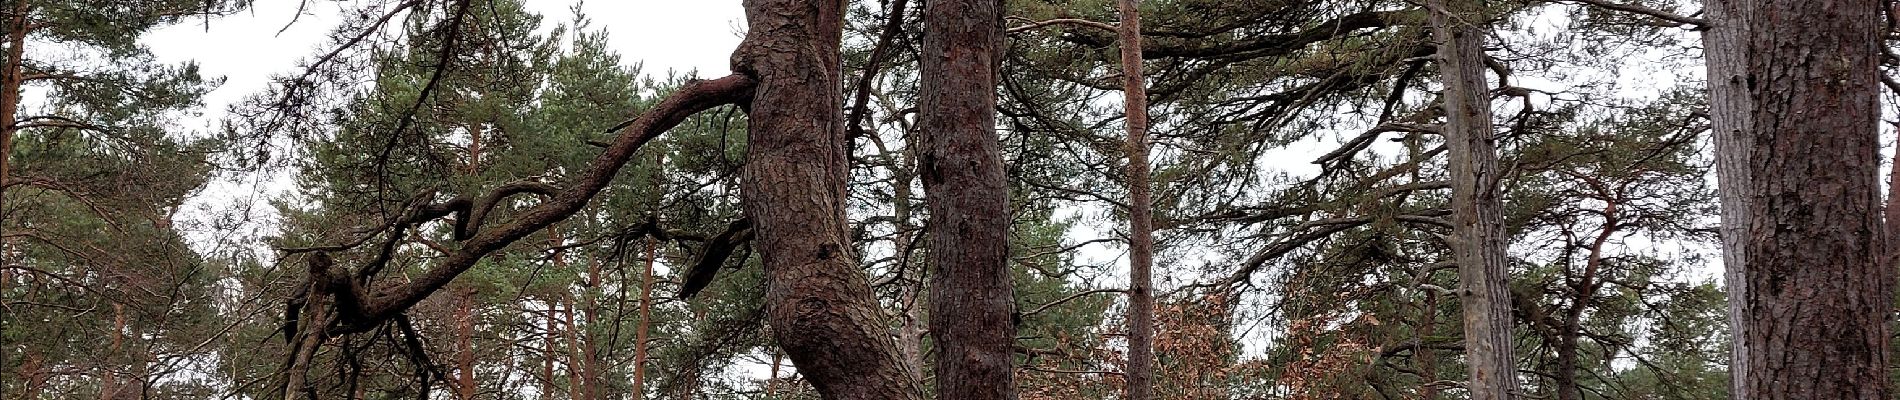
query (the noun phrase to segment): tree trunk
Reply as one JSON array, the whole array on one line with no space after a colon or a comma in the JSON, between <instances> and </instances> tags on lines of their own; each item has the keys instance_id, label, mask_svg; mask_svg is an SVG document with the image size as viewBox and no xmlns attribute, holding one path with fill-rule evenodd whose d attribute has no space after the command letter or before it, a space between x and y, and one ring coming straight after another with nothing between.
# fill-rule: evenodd
<instances>
[{"instance_id":1,"label":"tree trunk","mask_svg":"<svg viewBox=\"0 0 1900 400\"><path fill-rule=\"evenodd\" d=\"M1125 375L1126 383L1125 396L1131 400L1147 400L1152 398L1153 362L1153 316L1154 302L1152 290L1153 243L1148 134L1147 96L1142 65L1142 45L1138 0L1120 0L1118 4L1120 19L1118 29L1124 93L1124 107L1127 138L1125 146L1128 159L1126 179L1129 190L1129 241L1130 283L1127 294L1129 306L1127 312L1129 350Z\"/></svg>"},{"instance_id":2,"label":"tree trunk","mask_svg":"<svg viewBox=\"0 0 1900 400\"><path fill-rule=\"evenodd\" d=\"M1513 321L1508 290L1509 268L1504 248L1507 240L1502 224L1502 206L1498 185L1500 175L1493 132L1482 46L1484 17L1479 2L1468 0L1432 0L1432 26L1439 45L1440 68L1445 86L1444 100L1447 122L1444 130L1447 143L1453 191L1452 201L1454 229L1450 241L1460 274L1466 356L1470 372L1467 386L1473 400L1514 399L1517 389L1511 330Z\"/></svg>"},{"instance_id":3,"label":"tree trunk","mask_svg":"<svg viewBox=\"0 0 1900 400\"><path fill-rule=\"evenodd\" d=\"M115 400L121 398L122 385L119 381L120 367L117 362L122 358L123 350L124 334L127 325L124 307L124 303L114 303L114 329L111 336L109 349L100 363L104 368L101 374L101 389L99 398L103 400Z\"/></svg>"},{"instance_id":4,"label":"tree trunk","mask_svg":"<svg viewBox=\"0 0 1900 400\"><path fill-rule=\"evenodd\" d=\"M19 375L24 381L20 399L25 400L34 400L41 399L46 383L48 374L45 370L43 355L29 348L19 369Z\"/></svg>"},{"instance_id":5,"label":"tree trunk","mask_svg":"<svg viewBox=\"0 0 1900 400\"><path fill-rule=\"evenodd\" d=\"M1435 334L1437 323L1435 319L1439 294L1438 292L1429 290L1424 292L1426 297L1421 314L1423 319L1418 330L1418 346L1415 350L1420 373L1420 379L1423 383L1418 390L1418 399L1423 400L1438 400L1438 394L1438 366L1437 351L1431 347L1431 339ZM1427 266L1426 270L1428 275L1431 268Z\"/></svg>"},{"instance_id":6,"label":"tree trunk","mask_svg":"<svg viewBox=\"0 0 1900 400\"><path fill-rule=\"evenodd\" d=\"M925 29L920 67L920 130L924 145L921 170L931 221L928 225L930 266L929 330L935 347L934 367L937 396L946 399L1016 399L1012 358L1016 329L1012 319L1014 304L1008 255L1009 226L1008 190L995 121L997 80L1003 40L1002 0L932 0L925 3Z\"/></svg>"},{"instance_id":7,"label":"tree trunk","mask_svg":"<svg viewBox=\"0 0 1900 400\"><path fill-rule=\"evenodd\" d=\"M1738 400L1745 399L1743 387L1747 374L1748 347L1746 338L1745 308L1742 300L1746 296L1745 271L1747 263L1745 248L1748 229L1749 189L1749 150L1753 144L1749 135L1751 102L1748 96L1744 74L1746 63L1743 36L1748 28L1747 19L1737 11L1739 0L1707 0L1705 8L1712 23L1704 34L1705 61L1707 70L1712 136L1715 147L1715 163L1721 212L1721 230L1725 288L1728 293L1728 317L1731 330L1730 397Z\"/></svg>"},{"instance_id":8,"label":"tree trunk","mask_svg":"<svg viewBox=\"0 0 1900 400\"><path fill-rule=\"evenodd\" d=\"M769 400L777 400L777 385L779 380L781 360L782 354L778 352L773 352L768 379L765 386L765 398Z\"/></svg>"},{"instance_id":9,"label":"tree trunk","mask_svg":"<svg viewBox=\"0 0 1900 400\"><path fill-rule=\"evenodd\" d=\"M755 243L767 274L766 312L775 340L823 398L835 400L878 399L921 399L921 389L903 362L851 246L845 212L848 143L843 128L840 51L844 6L843 1L745 0L744 4L750 32L733 57L734 70L758 80L748 112L749 136L747 162L742 171L742 192L745 211L756 229Z\"/></svg>"},{"instance_id":10,"label":"tree trunk","mask_svg":"<svg viewBox=\"0 0 1900 400\"><path fill-rule=\"evenodd\" d=\"M11 139L16 130L17 113L21 100L21 95L24 41L29 29L27 15L30 9L27 0L16 0L11 21L9 25L7 57L4 71L0 71L0 202L4 201L5 183L10 176ZM5 288L4 284L0 282L0 289Z\"/></svg>"},{"instance_id":11,"label":"tree trunk","mask_svg":"<svg viewBox=\"0 0 1900 400\"><path fill-rule=\"evenodd\" d=\"M543 337L545 347L542 372L545 386L539 396L543 400L550 400L554 399L555 386L554 361L558 352L557 338L558 322L554 298L551 294L547 300L545 314L546 329Z\"/></svg>"},{"instance_id":12,"label":"tree trunk","mask_svg":"<svg viewBox=\"0 0 1900 400\"><path fill-rule=\"evenodd\" d=\"M646 258L643 272L641 289L640 320L636 334L634 364L634 372L629 391L634 399L644 399L644 384L649 345L648 338L651 323L652 291L654 278L653 269L657 252L657 243L655 238L649 235L646 244ZM595 275L597 280L598 272L597 268Z\"/></svg>"},{"instance_id":13,"label":"tree trunk","mask_svg":"<svg viewBox=\"0 0 1900 400\"><path fill-rule=\"evenodd\" d=\"M1748 374L1743 393L1750 399L1887 399L1887 321L1892 309L1893 274L1885 260L1880 213L1878 135L1879 105L1877 80L1882 28L1879 0L1812 0L1796 2L1746 2L1738 10L1747 22L1745 79L1750 101L1749 192L1745 307Z\"/></svg>"},{"instance_id":14,"label":"tree trunk","mask_svg":"<svg viewBox=\"0 0 1900 400\"><path fill-rule=\"evenodd\" d=\"M456 398L462 400L470 400L474 398L476 391L476 384L474 376L475 362L475 352L472 341L474 330L474 320L473 309L475 301L475 291L471 289L461 289L458 294L458 304L454 316L457 329L457 373Z\"/></svg>"},{"instance_id":15,"label":"tree trunk","mask_svg":"<svg viewBox=\"0 0 1900 400\"><path fill-rule=\"evenodd\" d=\"M563 315L566 328L565 333L565 338L568 343L568 373L570 385L569 396L571 400L588 400L589 387L585 377L588 362L584 354L580 336L581 328L575 323L576 303L571 293L564 296L565 311Z\"/></svg>"}]
</instances>

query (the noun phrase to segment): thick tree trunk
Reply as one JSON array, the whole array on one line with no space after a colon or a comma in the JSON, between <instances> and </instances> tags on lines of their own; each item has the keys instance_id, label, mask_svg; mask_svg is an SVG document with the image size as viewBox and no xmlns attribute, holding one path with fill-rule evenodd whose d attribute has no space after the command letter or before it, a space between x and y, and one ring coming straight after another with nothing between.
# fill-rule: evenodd
<instances>
[{"instance_id":1,"label":"thick tree trunk","mask_svg":"<svg viewBox=\"0 0 1900 400\"><path fill-rule=\"evenodd\" d=\"M1008 189L995 122L996 93L1003 38L1002 0L932 0L926 2L923 53L920 62L920 130L924 145L921 169L931 221L928 225L930 268L929 330L935 346L935 380L939 399L1016 399L1012 359L1016 328L1012 316L1014 304L1008 257L1009 226Z\"/></svg>"},{"instance_id":2,"label":"thick tree trunk","mask_svg":"<svg viewBox=\"0 0 1900 400\"><path fill-rule=\"evenodd\" d=\"M1125 375L1126 383L1125 396L1131 400L1147 400L1152 398L1154 336L1152 273L1154 245L1153 237L1149 158L1147 97L1142 66L1142 53L1139 0L1120 0L1118 4L1120 22L1118 28L1123 82L1125 122L1127 134L1125 146L1128 158L1126 179L1129 190L1129 244L1130 279L1127 316L1129 349Z\"/></svg>"},{"instance_id":3,"label":"thick tree trunk","mask_svg":"<svg viewBox=\"0 0 1900 400\"><path fill-rule=\"evenodd\" d=\"M1502 224L1502 206L1498 184L1500 175L1494 138L1482 48L1484 19L1480 2L1469 0L1432 0L1432 23L1439 46L1440 68L1445 86L1444 105L1448 120L1444 131L1448 147L1453 195L1452 200L1454 226L1450 244L1460 271L1466 357L1470 368L1468 387L1473 400L1514 399L1517 389L1511 330L1513 321L1508 290L1509 267L1504 248L1507 240Z\"/></svg>"},{"instance_id":4,"label":"thick tree trunk","mask_svg":"<svg viewBox=\"0 0 1900 400\"><path fill-rule=\"evenodd\" d=\"M749 134L747 162L741 174L744 209L756 228L755 245L761 255L768 282L766 297L767 316L775 339L823 398L835 400L876 399L921 399L921 389L901 357L851 246L845 212L848 147L843 127L840 53L844 6L843 1L749 0L744 2L750 30L745 41L732 57L734 70L758 80L748 112Z\"/></svg>"},{"instance_id":5,"label":"thick tree trunk","mask_svg":"<svg viewBox=\"0 0 1900 400\"><path fill-rule=\"evenodd\" d=\"M1747 19L1736 10L1740 0L1707 0L1705 8L1712 23L1704 34L1705 61L1707 70L1712 136L1715 147L1715 163L1721 212L1721 230L1725 288L1728 293L1728 319L1731 330L1730 397L1738 400L1745 399L1743 385L1746 380L1748 351L1743 300L1746 294L1745 271L1747 263L1745 245L1748 231L1749 187L1749 149L1752 145L1749 111L1751 107L1744 76L1746 64L1743 36L1748 28Z\"/></svg>"},{"instance_id":6,"label":"thick tree trunk","mask_svg":"<svg viewBox=\"0 0 1900 400\"><path fill-rule=\"evenodd\" d=\"M1879 109L1877 78L1881 39L1880 0L1811 0L1743 3L1739 10L1749 26L1745 42L1747 94L1753 102L1750 112L1749 190L1745 309L1748 356L1744 394L1751 399L1887 399L1887 324L1892 308L1894 274L1886 262L1880 214L1878 135Z\"/></svg>"}]
</instances>

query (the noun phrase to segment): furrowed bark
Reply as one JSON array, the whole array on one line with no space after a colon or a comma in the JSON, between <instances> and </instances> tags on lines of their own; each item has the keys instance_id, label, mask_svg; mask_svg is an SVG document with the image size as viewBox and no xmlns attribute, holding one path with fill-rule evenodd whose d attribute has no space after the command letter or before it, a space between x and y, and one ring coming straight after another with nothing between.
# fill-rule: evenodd
<instances>
[{"instance_id":1,"label":"furrowed bark","mask_svg":"<svg viewBox=\"0 0 1900 400\"><path fill-rule=\"evenodd\" d=\"M1504 231L1501 196L1498 184L1501 172L1497 157L1484 64L1482 3L1474 0L1431 0L1433 32L1439 44L1440 67L1445 87L1443 98L1448 121L1444 130L1448 146L1452 186L1453 230L1450 240L1460 274L1466 357L1469 365L1468 389L1472 400L1502 400L1515 398L1518 386L1514 361L1508 259L1504 248L1508 239Z\"/></svg>"},{"instance_id":2,"label":"furrowed bark","mask_svg":"<svg viewBox=\"0 0 1900 400\"><path fill-rule=\"evenodd\" d=\"M937 394L942 399L999 400L1016 399L1012 359L1015 340L1014 305L1008 254L1009 226L1008 189L995 120L996 94L1004 33L1001 0L932 0L925 2L925 29L920 67L920 130L924 148L920 165L931 221L928 225L930 266L929 332L935 345L934 369Z\"/></svg>"},{"instance_id":3,"label":"furrowed bark","mask_svg":"<svg viewBox=\"0 0 1900 400\"><path fill-rule=\"evenodd\" d=\"M1128 336L1129 350L1125 375L1126 381L1125 396L1131 400L1147 400L1152 398L1153 362L1153 314L1154 304L1152 283L1153 251L1153 223L1149 160L1147 95L1142 67L1143 54L1138 0L1120 0L1118 4L1120 19L1118 30L1123 83L1125 121L1127 136L1125 147L1128 156L1127 179L1130 195L1128 206L1130 227L1129 238L1130 285L1128 291Z\"/></svg>"},{"instance_id":4,"label":"furrowed bark","mask_svg":"<svg viewBox=\"0 0 1900 400\"><path fill-rule=\"evenodd\" d=\"M1737 10L1741 0L1709 0L1705 7L1712 22L1704 34L1705 61L1707 70L1710 112L1721 215L1721 229L1725 288L1728 293L1728 318L1731 336L1730 357L1730 398L1746 399L1744 387L1749 371L1746 361L1749 357L1744 300L1747 288L1744 272L1748 264L1745 250L1748 228L1749 190L1752 180L1749 174L1749 149L1753 141L1750 135L1752 102L1747 93L1745 73L1746 64L1744 36L1748 28L1747 18Z\"/></svg>"},{"instance_id":5,"label":"furrowed bark","mask_svg":"<svg viewBox=\"0 0 1900 400\"><path fill-rule=\"evenodd\" d=\"M850 243L845 212L848 143L845 138L840 54L844 6L843 1L749 0L743 2L750 30L733 57L733 70L758 81L748 112L749 134L747 162L742 171L742 191L745 213L755 226L755 243L767 275L766 312L775 340L823 398L836 400L879 399L922 399L921 390L900 355Z\"/></svg>"},{"instance_id":6,"label":"furrowed bark","mask_svg":"<svg viewBox=\"0 0 1900 400\"><path fill-rule=\"evenodd\" d=\"M1888 322L1892 312L1894 274L1886 260L1879 193L1879 61L1883 30L1879 0L1744 1L1737 9L1749 28L1744 36L1745 86L1750 100L1748 162L1750 176L1744 294L1745 335L1748 349L1744 395L1750 399L1887 399Z\"/></svg>"}]
</instances>

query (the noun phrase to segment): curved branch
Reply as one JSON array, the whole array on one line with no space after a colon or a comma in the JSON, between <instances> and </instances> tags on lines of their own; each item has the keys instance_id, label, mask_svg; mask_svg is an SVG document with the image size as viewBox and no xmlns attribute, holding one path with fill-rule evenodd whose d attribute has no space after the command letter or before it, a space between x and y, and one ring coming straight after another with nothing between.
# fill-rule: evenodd
<instances>
[{"instance_id":1,"label":"curved branch","mask_svg":"<svg viewBox=\"0 0 1900 400\"><path fill-rule=\"evenodd\" d=\"M358 332L365 331L407 309L441 288L489 254L503 248L528 235L569 217L587 205L613 178L641 146L695 114L719 106L749 101L756 81L744 75L735 74L719 79L690 82L643 114L625 129L608 148L588 164L584 172L565 187L557 188L532 185L511 186L484 196L485 201L498 201L514 194L531 192L548 194L550 198L520 213L507 223L488 229L475 230L463 246L409 283L379 288L363 300L361 317L339 323L336 329L341 332Z\"/></svg>"}]
</instances>

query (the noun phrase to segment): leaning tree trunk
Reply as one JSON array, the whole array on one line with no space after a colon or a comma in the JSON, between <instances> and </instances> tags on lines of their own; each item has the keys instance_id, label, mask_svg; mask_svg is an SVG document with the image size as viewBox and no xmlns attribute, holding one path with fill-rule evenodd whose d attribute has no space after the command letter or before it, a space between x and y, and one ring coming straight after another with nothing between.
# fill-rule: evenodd
<instances>
[{"instance_id":1,"label":"leaning tree trunk","mask_svg":"<svg viewBox=\"0 0 1900 400\"><path fill-rule=\"evenodd\" d=\"M745 40L733 56L733 69L758 81L748 112L749 134L747 162L742 171L742 192L745 211L757 230L755 242L767 274L766 311L776 341L823 398L835 400L878 399L922 399L921 390L900 355L850 243L845 212L848 143L843 128L840 51L845 6L842 0L745 0L744 5L750 30Z\"/></svg>"},{"instance_id":2,"label":"leaning tree trunk","mask_svg":"<svg viewBox=\"0 0 1900 400\"><path fill-rule=\"evenodd\" d=\"M935 370L938 396L943 399L1000 400L1015 398L1012 358L1016 331L1012 316L1014 305L1007 247L1011 217L1007 206L1008 190L995 123L997 77L1003 37L1002 0L932 0L926 2L923 56L920 60L920 130L924 145L921 167L929 210L930 302L929 330L935 345Z\"/></svg>"},{"instance_id":3,"label":"leaning tree trunk","mask_svg":"<svg viewBox=\"0 0 1900 400\"><path fill-rule=\"evenodd\" d=\"M1119 0L1120 20L1118 30L1122 68L1127 137L1125 148L1129 159L1126 171L1129 190L1130 246L1129 250L1130 274L1128 321L1129 350L1125 375L1126 383L1125 396L1131 400L1147 400L1152 398L1153 362L1153 314L1154 302L1152 290L1153 238L1149 159L1147 99L1142 64L1139 9L1138 0Z\"/></svg>"},{"instance_id":4,"label":"leaning tree trunk","mask_svg":"<svg viewBox=\"0 0 1900 400\"><path fill-rule=\"evenodd\" d=\"M1512 319L1508 292L1509 270L1504 247L1507 240L1502 224L1502 205L1498 185L1501 173L1496 154L1482 46L1482 4L1475 0L1432 0L1432 25L1439 47L1447 123L1443 131L1447 142L1453 192L1452 202L1454 229L1450 242L1460 272L1465 348L1470 371L1468 386L1472 400L1513 399L1517 390L1511 333Z\"/></svg>"},{"instance_id":5,"label":"leaning tree trunk","mask_svg":"<svg viewBox=\"0 0 1900 400\"><path fill-rule=\"evenodd\" d=\"M1738 9L1745 20L1746 91L1751 101L1748 158L1750 176L1744 300L1748 351L1744 395L1751 399L1887 399L1887 322L1892 310L1894 274L1885 263L1879 188L1879 105L1877 79L1882 32L1880 0L1745 1Z\"/></svg>"},{"instance_id":6,"label":"leaning tree trunk","mask_svg":"<svg viewBox=\"0 0 1900 400\"><path fill-rule=\"evenodd\" d=\"M1749 135L1751 102L1747 94L1743 36L1749 28L1746 19L1737 10L1739 0L1708 0L1705 7L1712 23L1704 34L1705 62L1707 67L1710 113L1721 214L1721 230L1725 286L1728 293L1728 319L1731 330L1730 398L1745 399L1743 387L1748 372L1747 363L1739 361L1748 359L1745 310L1742 300L1746 289L1744 272L1747 264L1745 249L1748 227L1749 183L1748 154L1752 141Z\"/></svg>"}]
</instances>

